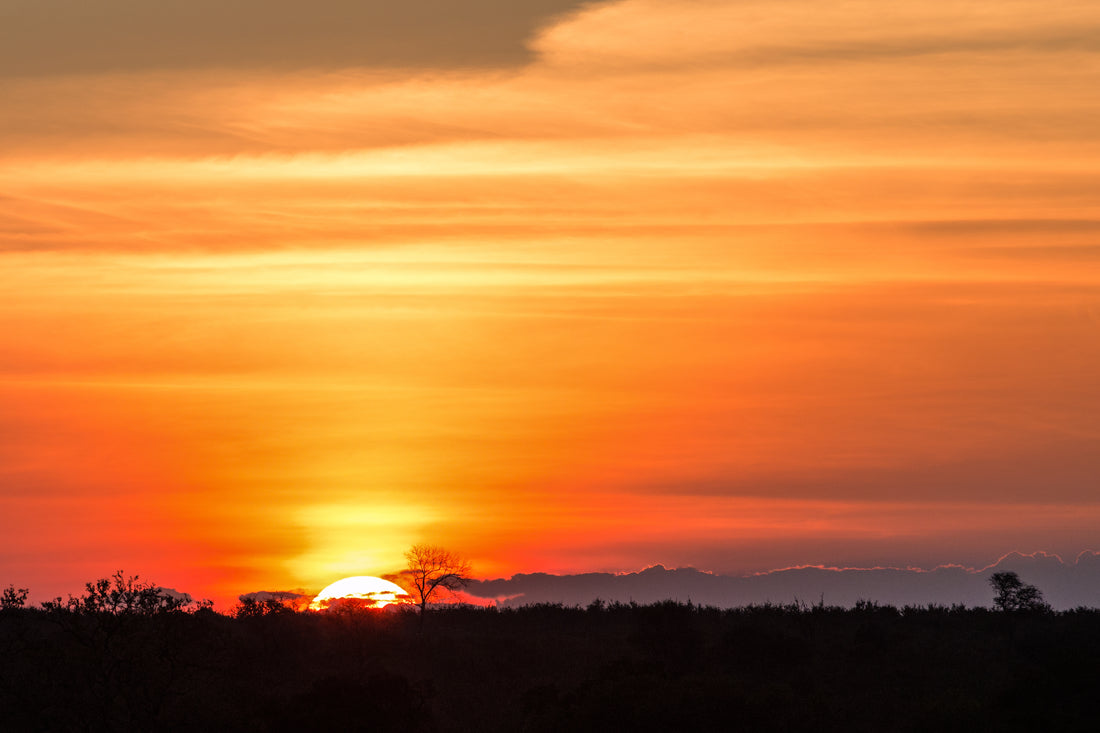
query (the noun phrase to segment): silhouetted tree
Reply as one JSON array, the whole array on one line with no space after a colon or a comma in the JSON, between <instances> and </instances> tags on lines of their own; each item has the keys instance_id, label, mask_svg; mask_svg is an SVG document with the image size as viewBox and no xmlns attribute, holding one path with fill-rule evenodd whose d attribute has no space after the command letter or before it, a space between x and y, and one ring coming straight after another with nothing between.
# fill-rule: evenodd
<instances>
[{"instance_id":1,"label":"silhouetted tree","mask_svg":"<svg viewBox=\"0 0 1100 733\"><path fill-rule=\"evenodd\" d=\"M23 608L28 597L29 593L29 589L23 588L15 588L14 585L9 585L0 595L0 610L5 609L14 609Z\"/></svg>"},{"instance_id":2,"label":"silhouetted tree","mask_svg":"<svg viewBox=\"0 0 1100 733\"><path fill-rule=\"evenodd\" d=\"M454 592L466 587L469 582L472 568L469 562L456 553L441 547L425 544L416 544L404 554L409 566L394 577L405 585L412 593L413 598L423 614L427 607L443 590Z\"/></svg>"},{"instance_id":3,"label":"silhouetted tree","mask_svg":"<svg viewBox=\"0 0 1100 733\"><path fill-rule=\"evenodd\" d=\"M1044 601L1042 593L1036 586L1023 583L1015 572L998 572L991 576L989 582L996 592L993 605L999 610L1006 611L1049 611L1052 607Z\"/></svg>"},{"instance_id":4,"label":"silhouetted tree","mask_svg":"<svg viewBox=\"0 0 1100 733\"><path fill-rule=\"evenodd\" d=\"M192 602L188 596L174 595L165 589L148 582L141 581L137 575L126 577L121 569L109 578L102 578L85 584L85 594L78 597L70 595L68 601L63 601L60 597L42 604L46 610L66 610L76 613L99 613L147 615L181 610Z\"/></svg>"}]
</instances>

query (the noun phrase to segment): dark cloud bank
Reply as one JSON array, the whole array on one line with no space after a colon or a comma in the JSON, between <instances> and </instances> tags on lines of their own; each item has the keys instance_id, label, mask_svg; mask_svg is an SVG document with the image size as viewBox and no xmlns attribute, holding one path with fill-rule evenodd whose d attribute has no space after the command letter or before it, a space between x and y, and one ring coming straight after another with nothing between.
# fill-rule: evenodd
<instances>
[{"instance_id":1,"label":"dark cloud bank","mask_svg":"<svg viewBox=\"0 0 1100 733\"><path fill-rule=\"evenodd\" d=\"M963 604L969 606L990 606L993 594L987 579L997 571L1015 571L1026 582L1038 586L1055 609L1067 609L1081 606L1100 607L1100 553L1088 551L1067 563L1057 556L1040 552L1029 555L1012 552L990 567L979 569L945 566L927 570L889 568L837 569L814 567L792 568L744 577L716 575L690 568L668 569L658 565L639 572L624 574L596 573L559 576L540 573L515 575L511 578L473 582L467 592L478 597L499 599L500 606L518 606L536 603L560 603L583 606L598 598L610 601L650 603L668 599L722 607L767 603L789 603L796 600L811 604L824 600L827 605L850 606L862 599L892 605Z\"/></svg>"},{"instance_id":2,"label":"dark cloud bank","mask_svg":"<svg viewBox=\"0 0 1100 733\"><path fill-rule=\"evenodd\" d=\"M296 591L257 591L243 594L238 597L240 601L253 601L258 602L273 601L278 603L299 604L303 604L307 605L312 600L313 595Z\"/></svg>"},{"instance_id":3,"label":"dark cloud bank","mask_svg":"<svg viewBox=\"0 0 1100 733\"><path fill-rule=\"evenodd\" d=\"M531 58L525 41L547 20L581 6L580 0L404 0L315 0L306 4L296 0L44 0L17 1L0 7L0 77L199 68L255 68L288 69L388 66L406 67L503 66L522 64Z\"/></svg>"}]
</instances>

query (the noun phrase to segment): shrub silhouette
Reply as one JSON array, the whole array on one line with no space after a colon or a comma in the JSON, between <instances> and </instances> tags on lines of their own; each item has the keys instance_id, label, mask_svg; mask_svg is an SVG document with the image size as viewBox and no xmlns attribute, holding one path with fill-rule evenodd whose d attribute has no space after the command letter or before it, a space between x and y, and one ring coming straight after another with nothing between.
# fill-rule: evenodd
<instances>
[{"instance_id":1,"label":"shrub silhouette","mask_svg":"<svg viewBox=\"0 0 1100 733\"><path fill-rule=\"evenodd\" d=\"M192 603L189 597L177 596L154 584L142 581L137 575L126 577L121 569L109 578L103 578L85 583L85 593L77 597L70 595L66 602L59 598L42 603L44 609L55 611L65 610L76 613L106 613L120 615L149 615L181 610Z\"/></svg>"},{"instance_id":2,"label":"shrub silhouette","mask_svg":"<svg viewBox=\"0 0 1100 733\"><path fill-rule=\"evenodd\" d=\"M23 608L29 595L29 589L23 588L15 588L14 585L9 585L0 595L0 610L19 609Z\"/></svg>"}]
</instances>

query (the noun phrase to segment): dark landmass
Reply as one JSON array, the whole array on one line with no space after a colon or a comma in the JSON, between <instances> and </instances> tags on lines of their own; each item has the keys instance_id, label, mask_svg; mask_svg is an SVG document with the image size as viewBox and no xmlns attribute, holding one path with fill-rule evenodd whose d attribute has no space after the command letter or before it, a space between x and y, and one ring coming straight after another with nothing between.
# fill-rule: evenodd
<instances>
[{"instance_id":1,"label":"dark landmass","mask_svg":"<svg viewBox=\"0 0 1100 733\"><path fill-rule=\"evenodd\" d=\"M651 603L667 599L724 607L769 603L785 604L799 601L849 607L864 599L898 606L928 604L979 606L990 604L989 579L996 571L1012 571L1041 588L1045 597L1055 609L1071 609L1081 606L1100 607L1100 553L1085 551L1069 563L1052 554L1040 552L1029 554L1009 553L987 568L973 569L954 565L925 570L902 568L847 568L797 567L741 577L715 574L691 568L668 569L659 565L634 573L591 573L571 575L519 574L507 579L474 581L467 589L475 597L497 599L500 605L516 607L533 603L562 603L566 605L586 605L598 598L608 601Z\"/></svg>"},{"instance_id":2,"label":"dark landmass","mask_svg":"<svg viewBox=\"0 0 1100 733\"><path fill-rule=\"evenodd\" d=\"M412 611L293 612L273 601L244 604L231 617L203 607L189 612L171 604L121 611L56 606L50 609L5 608L0 615L0 728L15 731L533 731L1000 731L1099 731L1100 610L1013 612L957 606L893 607L864 602L848 609L806 603L721 609L669 601L647 605L595 603L586 608L546 605L496 609L460 607L432 610L423 619Z\"/></svg>"}]
</instances>

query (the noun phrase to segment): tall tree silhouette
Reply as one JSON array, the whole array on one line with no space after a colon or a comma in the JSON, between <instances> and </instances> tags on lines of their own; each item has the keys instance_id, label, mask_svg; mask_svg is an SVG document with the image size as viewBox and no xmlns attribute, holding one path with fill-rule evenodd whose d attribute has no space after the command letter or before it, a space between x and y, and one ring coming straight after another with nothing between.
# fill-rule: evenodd
<instances>
[{"instance_id":1,"label":"tall tree silhouette","mask_svg":"<svg viewBox=\"0 0 1100 733\"><path fill-rule=\"evenodd\" d=\"M404 554L409 566L393 578L403 583L411 593L422 614L427 610L427 605L440 596L442 591L458 591L468 585L472 568L468 561L456 553L441 547L427 544L415 544Z\"/></svg>"}]
</instances>

